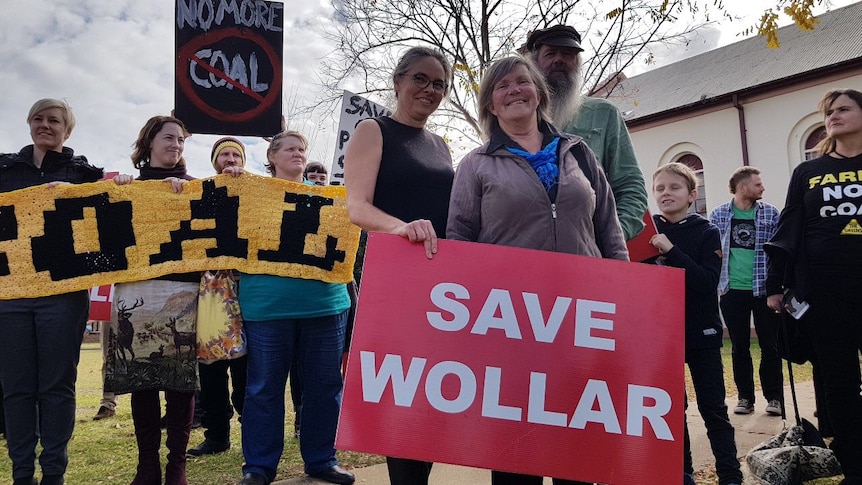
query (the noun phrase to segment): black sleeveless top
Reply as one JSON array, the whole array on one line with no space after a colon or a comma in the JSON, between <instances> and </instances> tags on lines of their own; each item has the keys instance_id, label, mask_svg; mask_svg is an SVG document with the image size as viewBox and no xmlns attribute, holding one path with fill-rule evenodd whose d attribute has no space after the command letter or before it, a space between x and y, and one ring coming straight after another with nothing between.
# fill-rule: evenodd
<instances>
[{"instance_id":1,"label":"black sleeveless top","mask_svg":"<svg viewBox=\"0 0 862 485\"><path fill-rule=\"evenodd\" d=\"M419 219L428 219L432 224L439 238L445 238L450 193L452 188L454 173L451 155L447 146L442 138L422 128L416 128L402 124L389 117L380 117L375 119L381 129L383 140L383 147L381 161L376 183L373 205L388 214L407 222Z\"/></svg>"}]
</instances>

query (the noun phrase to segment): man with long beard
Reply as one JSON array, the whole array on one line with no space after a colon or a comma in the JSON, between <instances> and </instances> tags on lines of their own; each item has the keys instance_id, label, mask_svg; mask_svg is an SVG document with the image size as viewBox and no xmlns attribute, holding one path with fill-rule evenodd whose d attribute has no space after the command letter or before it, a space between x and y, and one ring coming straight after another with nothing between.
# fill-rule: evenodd
<instances>
[{"instance_id":1,"label":"man with long beard","mask_svg":"<svg viewBox=\"0 0 862 485\"><path fill-rule=\"evenodd\" d=\"M644 229L643 216L647 209L647 197L643 176L637 162L626 125L618 109L608 100L583 96L581 70L581 36L574 28L566 25L558 25L534 31L529 36L525 47L534 62L543 74L551 92L551 108L554 125L562 131L581 136L594 153L602 166L612 189L617 207L617 214L627 241L633 238Z\"/></svg>"}]
</instances>

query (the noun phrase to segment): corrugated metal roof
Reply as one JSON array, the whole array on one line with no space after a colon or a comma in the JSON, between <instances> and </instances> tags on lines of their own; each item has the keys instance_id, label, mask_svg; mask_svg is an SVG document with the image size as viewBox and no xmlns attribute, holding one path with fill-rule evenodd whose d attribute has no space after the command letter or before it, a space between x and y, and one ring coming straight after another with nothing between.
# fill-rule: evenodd
<instances>
[{"instance_id":1,"label":"corrugated metal roof","mask_svg":"<svg viewBox=\"0 0 862 485\"><path fill-rule=\"evenodd\" d=\"M832 65L858 59L862 64L862 1L821 15L814 31L803 31L795 25L779 28L780 48L770 49L763 37L753 37L629 78L621 83L609 98L623 112L634 110L626 119L633 120L747 89Z\"/></svg>"}]
</instances>

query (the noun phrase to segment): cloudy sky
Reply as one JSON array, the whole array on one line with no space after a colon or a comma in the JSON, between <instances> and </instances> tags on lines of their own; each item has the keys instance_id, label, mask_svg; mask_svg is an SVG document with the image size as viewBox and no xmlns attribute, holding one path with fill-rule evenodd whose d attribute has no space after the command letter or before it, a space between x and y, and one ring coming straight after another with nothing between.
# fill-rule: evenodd
<instances>
[{"instance_id":1,"label":"cloudy sky","mask_svg":"<svg viewBox=\"0 0 862 485\"><path fill-rule=\"evenodd\" d=\"M0 21L0 152L11 152L31 143L25 118L32 103L41 97L65 98L74 109L79 124L66 144L95 164L111 171L134 173L129 157L136 134L150 116L171 112L174 96L174 0L0 0L3 12ZM331 48L320 32L334 27L331 18L332 9L328 0L286 0L284 43L284 89L287 103L308 104L318 99L320 91L317 67ZM659 65L739 40L737 33L754 20L750 12L761 12L771 3L767 1L731 0L724 2L733 13L749 16L747 21L714 26L701 32L686 46L679 46L657 54ZM318 115L312 119L289 120L290 127L308 134L313 141L310 159L331 163L335 143L336 119ZM187 142L185 153L191 175L202 177L212 174L209 158L211 143L219 137L198 134ZM242 138L248 147L250 170L263 174L266 142L255 138ZM833 7L849 3L843 0L831 3Z\"/></svg>"},{"instance_id":2,"label":"cloudy sky","mask_svg":"<svg viewBox=\"0 0 862 485\"><path fill-rule=\"evenodd\" d=\"M145 121L155 114L170 114L174 100L174 0L0 0L3 14L0 18L0 114L0 152L11 152L31 143L26 117L32 102L43 97L64 98L73 107L78 125L66 143L95 164L108 170L134 173L130 160L131 146ZM289 0L289 15L285 16L284 49L284 90L313 100L318 82L314 69L329 49L316 27L328 22L330 8L325 0ZM219 137L207 135L195 135L187 142L185 154L191 175L208 176L212 171L209 159L211 144ZM267 143L258 138L241 138L248 145L250 170L262 173ZM326 148L321 143L312 152L312 157L330 163L334 146ZM292 120L291 127L307 134L319 129L315 123Z\"/></svg>"}]
</instances>

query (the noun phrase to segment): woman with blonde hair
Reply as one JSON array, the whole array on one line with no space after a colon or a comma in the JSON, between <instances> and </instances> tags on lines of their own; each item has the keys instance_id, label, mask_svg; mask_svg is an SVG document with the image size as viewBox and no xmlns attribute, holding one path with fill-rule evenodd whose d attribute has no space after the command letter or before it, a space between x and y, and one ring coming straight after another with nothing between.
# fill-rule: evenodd
<instances>
[{"instance_id":1,"label":"woman with blonde hair","mask_svg":"<svg viewBox=\"0 0 862 485\"><path fill-rule=\"evenodd\" d=\"M34 485L36 443L41 443L42 450L39 459L43 474L41 483L45 485L62 485L68 462L67 446L74 428L76 403L75 386L80 349L89 309L89 295L86 290L71 293L28 299L0 300L0 327L9 340L0 356L0 376L4 397L6 424L6 444L12 465L13 485ZM90 165L86 159L64 145L75 126L75 118L69 105L64 101L47 98L35 102L26 118L33 143L22 148L18 153L0 154L0 193L43 184L48 189L63 184L76 184L98 181L103 175L103 170ZM0 260L0 266L9 264Z\"/></svg>"},{"instance_id":2,"label":"woman with blonde hair","mask_svg":"<svg viewBox=\"0 0 862 485\"><path fill-rule=\"evenodd\" d=\"M347 313L350 303L345 285L314 280L262 274L242 274L239 296L248 344L248 373L242 425L244 464L240 485L267 485L275 479L284 444L285 388L289 372L298 371L302 385L302 411L300 425L300 449L307 475L332 483L353 484L354 476L339 466L334 446L343 386L341 368ZM308 141L301 133L287 131L274 136L267 151L267 170L276 178L297 184L314 185L303 179ZM290 369L295 355L299 369Z\"/></svg>"}]
</instances>

